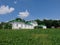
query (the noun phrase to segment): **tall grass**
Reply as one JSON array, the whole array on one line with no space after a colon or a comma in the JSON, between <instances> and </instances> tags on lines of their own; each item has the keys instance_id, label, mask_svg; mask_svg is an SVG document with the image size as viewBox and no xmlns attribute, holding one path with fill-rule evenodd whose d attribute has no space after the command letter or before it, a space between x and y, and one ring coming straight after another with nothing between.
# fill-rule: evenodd
<instances>
[{"instance_id":1,"label":"tall grass","mask_svg":"<svg viewBox=\"0 0 60 45\"><path fill-rule=\"evenodd\" d=\"M19 29L21 30L0 30L0 45L60 45L60 29L47 29L43 30L45 29L39 29L29 30L25 30Z\"/></svg>"}]
</instances>

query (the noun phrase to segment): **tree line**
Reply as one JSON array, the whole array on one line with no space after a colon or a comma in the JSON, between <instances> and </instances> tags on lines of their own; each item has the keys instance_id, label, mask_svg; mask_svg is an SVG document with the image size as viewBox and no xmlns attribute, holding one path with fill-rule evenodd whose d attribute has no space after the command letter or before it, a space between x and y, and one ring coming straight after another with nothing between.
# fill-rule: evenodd
<instances>
[{"instance_id":1,"label":"tree line","mask_svg":"<svg viewBox=\"0 0 60 45\"><path fill-rule=\"evenodd\" d=\"M48 27L46 28L53 28L51 27L58 28L59 27L60 29L60 20L47 20L45 19L41 21L42 20L37 19L35 20L38 24L39 25L44 25Z\"/></svg>"}]
</instances>

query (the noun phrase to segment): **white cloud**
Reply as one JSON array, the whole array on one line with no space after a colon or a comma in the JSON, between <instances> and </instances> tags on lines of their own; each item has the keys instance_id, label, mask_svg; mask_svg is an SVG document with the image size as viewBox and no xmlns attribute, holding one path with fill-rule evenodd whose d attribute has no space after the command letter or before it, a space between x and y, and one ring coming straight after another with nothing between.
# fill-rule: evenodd
<instances>
[{"instance_id":1,"label":"white cloud","mask_svg":"<svg viewBox=\"0 0 60 45\"><path fill-rule=\"evenodd\" d=\"M7 6L3 5L0 7L0 14L5 14L10 13L14 11L14 8L12 7Z\"/></svg>"},{"instance_id":2,"label":"white cloud","mask_svg":"<svg viewBox=\"0 0 60 45\"><path fill-rule=\"evenodd\" d=\"M29 16L29 12L27 10L24 12L19 12L19 17L23 19Z\"/></svg>"}]
</instances>

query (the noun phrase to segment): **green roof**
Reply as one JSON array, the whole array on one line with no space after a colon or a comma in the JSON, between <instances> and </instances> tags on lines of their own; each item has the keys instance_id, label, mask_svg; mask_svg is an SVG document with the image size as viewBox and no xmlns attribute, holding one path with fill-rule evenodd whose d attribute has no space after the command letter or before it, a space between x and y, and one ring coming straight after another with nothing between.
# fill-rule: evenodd
<instances>
[{"instance_id":1,"label":"green roof","mask_svg":"<svg viewBox=\"0 0 60 45\"><path fill-rule=\"evenodd\" d=\"M9 22L22 22L28 25L31 25L31 22L28 22L21 19L16 19Z\"/></svg>"},{"instance_id":2,"label":"green roof","mask_svg":"<svg viewBox=\"0 0 60 45\"><path fill-rule=\"evenodd\" d=\"M25 22L25 24L31 25L31 23L29 22Z\"/></svg>"},{"instance_id":3,"label":"green roof","mask_svg":"<svg viewBox=\"0 0 60 45\"><path fill-rule=\"evenodd\" d=\"M25 21L19 18L16 19L9 22L23 22Z\"/></svg>"}]
</instances>

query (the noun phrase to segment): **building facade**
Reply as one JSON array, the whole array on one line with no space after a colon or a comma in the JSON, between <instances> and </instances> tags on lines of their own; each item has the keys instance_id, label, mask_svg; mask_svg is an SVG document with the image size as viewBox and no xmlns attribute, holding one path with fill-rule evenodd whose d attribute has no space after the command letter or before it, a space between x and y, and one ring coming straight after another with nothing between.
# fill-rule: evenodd
<instances>
[{"instance_id":1,"label":"building facade","mask_svg":"<svg viewBox=\"0 0 60 45\"><path fill-rule=\"evenodd\" d=\"M34 29L35 26L38 26L37 22L31 22L27 23L21 22L13 22L12 25L12 29Z\"/></svg>"}]
</instances>

